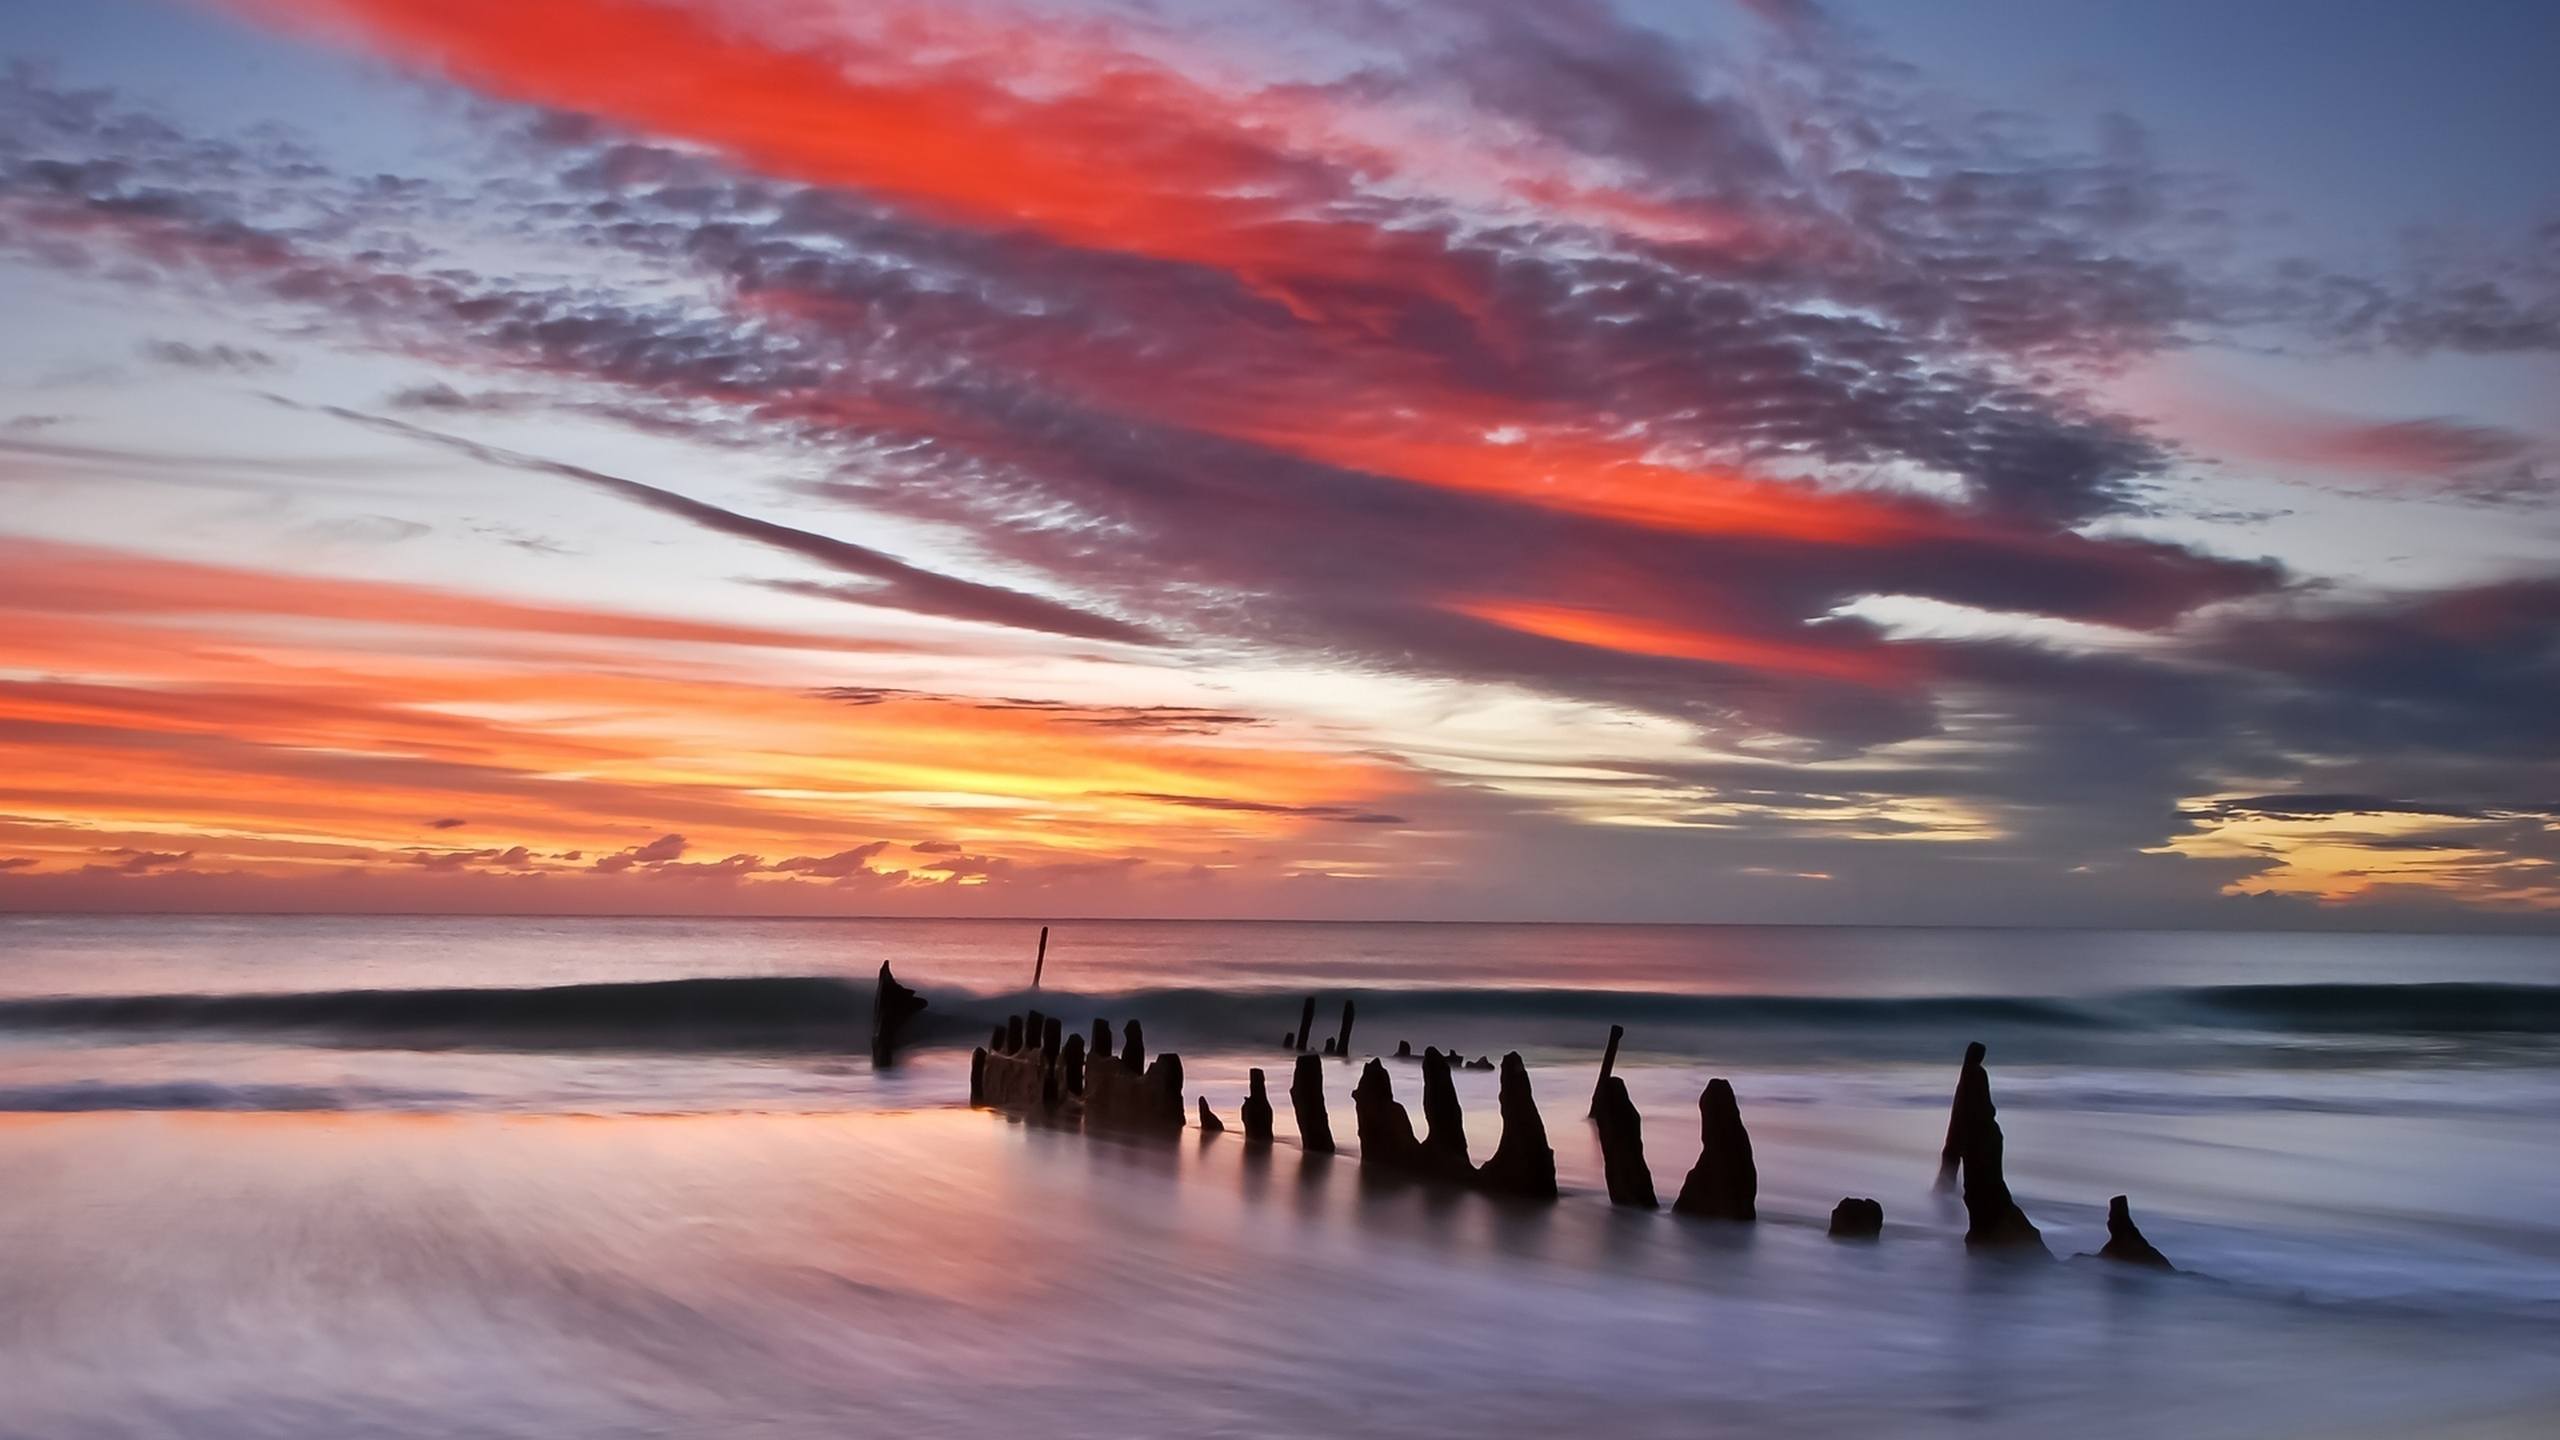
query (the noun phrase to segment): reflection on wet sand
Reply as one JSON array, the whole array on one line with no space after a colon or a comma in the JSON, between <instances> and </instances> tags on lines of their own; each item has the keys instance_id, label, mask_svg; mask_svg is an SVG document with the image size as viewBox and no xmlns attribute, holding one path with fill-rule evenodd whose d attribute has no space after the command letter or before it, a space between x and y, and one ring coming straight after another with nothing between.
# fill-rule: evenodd
<instances>
[{"instance_id":1,"label":"reflection on wet sand","mask_svg":"<svg viewBox=\"0 0 2560 1440\"><path fill-rule=\"evenodd\" d=\"M1612 1434L1905 1432L1948 1425L1987 1435L2109 1434L2139 1413L2148 1433L2230 1436L2529 1395L2517 1346L2549 1344L2549 1323L2491 1331L2370 1307L2306 1306L2240 1286L1969 1263L1946 1221L1913 1220L1948 1243L1840 1248L1786 1205L1760 1227L1684 1225L1594 1203L1538 1205L1372 1173L1347 1156L1092 1137L952 1108L883 1115L570 1118L94 1115L22 1119L0 1127L0 1223L12 1261L0 1283L0 1433L52 1437L161 1434L449 1434L458 1415L484 1434L1209 1433L1556 1433L1606 1407ZM1575 1144L1564 1168L1578 1190L1595 1174ZM1905 1153L1926 1181L1926 1141Z\"/></svg>"}]
</instances>

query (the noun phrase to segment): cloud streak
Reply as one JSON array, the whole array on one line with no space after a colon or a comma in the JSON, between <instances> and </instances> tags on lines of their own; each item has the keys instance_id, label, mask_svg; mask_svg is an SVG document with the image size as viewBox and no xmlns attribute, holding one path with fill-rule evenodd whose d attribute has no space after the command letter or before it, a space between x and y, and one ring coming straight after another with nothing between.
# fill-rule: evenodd
<instances>
[{"instance_id":1,"label":"cloud streak","mask_svg":"<svg viewBox=\"0 0 2560 1440\"><path fill-rule=\"evenodd\" d=\"M421 427L389 417L326 405L323 412L387 433L443 447L490 465L569 479L715 532L809 560L874 583L860 588L830 588L780 582L795 591L936 616L1122 644L1156 644L1159 638L1136 626L1025 593L922 569L870 547L743 514L652 485L568 463L531 456Z\"/></svg>"}]
</instances>

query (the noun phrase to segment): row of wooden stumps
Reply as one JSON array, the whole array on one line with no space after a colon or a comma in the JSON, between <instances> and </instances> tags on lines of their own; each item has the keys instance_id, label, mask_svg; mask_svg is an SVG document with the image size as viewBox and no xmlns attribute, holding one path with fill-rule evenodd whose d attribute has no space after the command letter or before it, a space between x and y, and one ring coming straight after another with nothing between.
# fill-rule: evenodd
<instances>
[{"instance_id":1,"label":"row of wooden stumps","mask_svg":"<svg viewBox=\"0 0 2560 1440\"><path fill-rule=\"evenodd\" d=\"M971 1058L970 1104L1142 1133L1170 1134L1186 1124L1181 1060L1169 1052L1147 1060L1139 1022L1128 1022L1116 1047L1108 1021L1095 1020L1089 1047L1083 1034L1062 1036L1061 1020L1035 1011L1010 1017ZM1421 1053L1423 1128L1418 1134L1383 1062L1369 1058L1351 1092L1362 1164L1505 1196L1552 1200L1558 1196L1554 1155L1520 1055L1508 1052L1499 1063L1500 1141L1481 1165L1473 1159L1452 1077L1459 1057L1430 1046ZM2004 1146L1980 1043L1965 1052L1941 1157L1941 1188L1962 1187L1969 1247L2038 1254L2050 1252L2004 1182ZM1700 1094L1701 1149L1671 1207L1676 1214L1732 1222L1755 1221L1758 1172L1735 1090L1718 1076ZM1648 1210L1661 1207L1643 1148L1641 1117L1614 1066L1623 1027L1612 1027L1590 1108L1611 1203ZM1288 1090L1303 1150L1317 1155L1335 1152L1321 1056L1299 1051ZM2168 1269L2171 1263L2134 1226L2125 1196L2110 1200L2107 1241L2098 1258ZM1252 1068L1239 1114L1246 1144L1274 1144L1274 1112L1263 1068ZM1872 1198L1846 1197L1833 1209L1828 1233L1842 1239L1876 1239L1883 1226L1883 1207ZM1202 1097L1197 1112L1204 1135L1226 1129ZM1352 1015L1347 1002L1342 1032L1326 1053L1343 1055ZM1292 1045L1313 1021L1310 998Z\"/></svg>"},{"instance_id":2,"label":"row of wooden stumps","mask_svg":"<svg viewBox=\"0 0 2560 1440\"><path fill-rule=\"evenodd\" d=\"M971 1104L1048 1116L1073 1115L1088 1124L1143 1132L1180 1130L1185 1124L1182 1062L1178 1055L1168 1051L1148 1060L1139 1021L1126 1022L1123 1039L1116 1044L1108 1020L1094 1020L1089 1045L1084 1034L1062 1036L1062 1020L1034 1010L1013 1016L992 1032L989 1043L972 1052L970 1091Z\"/></svg>"},{"instance_id":3,"label":"row of wooden stumps","mask_svg":"<svg viewBox=\"0 0 2560 1440\"><path fill-rule=\"evenodd\" d=\"M2004 1179L2004 1141L1991 1097L1985 1046L1975 1041L1965 1053L1941 1155L1940 1188L1961 1187L1968 1223L1965 1242L1972 1248L2048 1254L2041 1235L2016 1202ZM1750 1221L1755 1213L1757 1173L1735 1093L1727 1079L1714 1078L1700 1095L1702 1150L1672 1207L1676 1212L1718 1219ZM1613 1026L1592 1105L1592 1116L1603 1152L1604 1174L1612 1203L1648 1209L1659 1207L1642 1145L1641 1120L1623 1081L1611 1073L1622 1029ZM2171 1263L2143 1237L2130 1216L2128 1198L2119 1194L2110 1200L2107 1243L2097 1252L2098 1258L2167 1269ZM1871 1197L1845 1197L1833 1209L1828 1233L1840 1239L1871 1239L1882 1232L1883 1206Z\"/></svg>"},{"instance_id":4,"label":"row of wooden stumps","mask_svg":"<svg viewBox=\"0 0 2560 1440\"><path fill-rule=\"evenodd\" d=\"M1281 1043L1283 1049L1303 1054L1309 1052L1314 1043L1311 1033L1315 1012L1315 997L1309 996L1304 999L1298 1028L1283 1035ZM1344 1002L1337 1034L1324 1040L1321 1053L1326 1056L1348 1058L1350 1039L1356 1015L1356 1004L1347 998Z\"/></svg>"},{"instance_id":5,"label":"row of wooden stumps","mask_svg":"<svg viewBox=\"0 0 2560 1440\"><path fill-rule=\"evenodd\" d=\"M1336 1035L1324 1039L1320 1053L1323 1057L1348 1060L1350 1056L1349 1040L1356 1017L1356 1001L1346 998L1343 1003L1340 1022ZM1316 1004L1315 996L1307 996L1303 1002L1299 1029L1282 1034L1280 1048L1303 1055L1308 1053L1311 1042L1309 1034L1313 1024ZM1471 1061L1462 1061L1455 1050L1449 1052L1451 1063L1467 1070L1492 1071L1497 1068L1495 1062L1482 1055ZM1418 1059L1412 1050L1410 1041L1399 1041L1393 1058L1406 1061ZM1611 1054L1613 1059L1615 1042L1613 1038Z\"/></svg>"},{"instance_id":6,"label":"row of wooden stumps","mask_svg":"<svg viewBox=\"0 0 2560 1440\"><path fill-rule=\"evenodd\" d=\"M1480 1172L1469 1164L1461 1112L1449 1079L1452 1057L1430 1048L1422 1056L1426 1132L1417 1140L1408 1113L1394 1098L1391 1078L1379 1060L1369 1060L1354 1094L1364 1163L1382 1164L1429 1178L1490 1181L1486 1188L1506 1190L1516 1104L1537 1125L1518 1055L1506 1055L1503 1066L1504 1145ZM1962 1183L1969 1247L2050 1253L2005 1184L2003 1139L1990 1093L1984 1047L1977 1042L1967 1048L1941 1158L1941 1187ZM1699 1097L1701 1149L1671 1207L1676 1214L1745 1223L1756 1220L1757 1168L1735 1091L1727 1078L1710 1079ZM1623 1080L1612 1073L1624 1028L1612 1026L1589 1111L1603 1152L1603 1175L1612 1204L1652 1210L1660 1206L1642 1144L1642 1121ZM2097 1258L2167 1269L2174 1267L2142 1235L2130 1216L2127 1196L2110 1199L2107 1240ZM1831 1212L1829 1234L1840 1239L1873 1239L1882 1233L1883 1206L1871 1197L1844 1197ZM1552 1154L1547 1155L1543 1193L1553 1194ZM1300 1057L1300 1075L1309 1075L1314 1057ZM1536 1130L1543 1151L1543 1125Z\"/></svg>"}]
</instances>

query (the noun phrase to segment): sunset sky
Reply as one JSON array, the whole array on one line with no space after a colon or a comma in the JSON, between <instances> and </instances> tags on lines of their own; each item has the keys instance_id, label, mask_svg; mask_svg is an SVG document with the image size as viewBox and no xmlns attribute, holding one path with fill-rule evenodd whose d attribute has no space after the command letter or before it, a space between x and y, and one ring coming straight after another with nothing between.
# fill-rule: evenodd
<instances>
[{"instance_id":1,"label":"sunset sky","mask_svg":"<svg viewBox=\"0 0 2560 1440\"><path fill-rule=\"evenodd\" d=\"M843 913L2459 927L2560 923L2560 5L1831 0L91 0L0 8L0 909Z\"/></svg>"}]
</instances>

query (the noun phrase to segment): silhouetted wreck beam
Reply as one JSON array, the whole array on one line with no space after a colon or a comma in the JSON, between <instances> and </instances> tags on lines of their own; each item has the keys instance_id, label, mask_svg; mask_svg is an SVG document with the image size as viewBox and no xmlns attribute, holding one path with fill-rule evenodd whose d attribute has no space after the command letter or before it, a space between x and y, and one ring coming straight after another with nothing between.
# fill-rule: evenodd
<instances>
[{"instance_id":1,"label":"silhouetted wreck beam","mask_svg":"<svg viewBox=\"0 0 2560 1440\"><path fill-rule=\"evenodd\" d=\"M921 995L896 980L888 963L883 961L878 971L873 1007L871 1054L875 1067L886 1067L894 1063L896 1047L908 1023L928 1004Z\"/></svg>"},{"instance_id":2,"label":"silhouetted wreck beam","mask_svg":"<svg viewBox=\"0 0 2560 1440\"><path fill-rule=\"evenodd\" d=\"M1623 1026L1614 1024L1610 1027L1588 1114L1590 1118L1597 1119L1601 1113L1602 1097L1613 1072L1624 1030Z\"/></svg>"}]
</instances>

